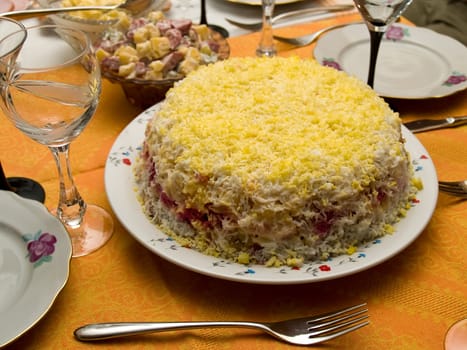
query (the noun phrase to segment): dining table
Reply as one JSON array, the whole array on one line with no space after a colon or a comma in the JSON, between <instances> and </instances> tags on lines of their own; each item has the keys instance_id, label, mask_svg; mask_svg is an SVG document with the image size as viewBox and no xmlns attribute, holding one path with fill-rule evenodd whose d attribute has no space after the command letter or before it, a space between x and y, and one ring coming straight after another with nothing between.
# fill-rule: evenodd
<instances>
[{"instance_id":1,"label":"dining table","mask_svg":"<svg viewBox=\"0 0 467 350\"><path fill-rule=\"evenodd\" d=\"M68 280L48 311L26 332L5 346L5 350L22 349L221 349L273 350L298 348L255 330L240 328L201 329L159 333L91 342L80 342L74 336L74 330L83 325L96 322L203 321L243 320L269 322L318 314L356 304L367 303L370 325L316 346L321 349L386 349L439 350L444 348L444 339L451 326L467 317L467 200L439 192L431 219L414 241L395 255L363 270L336 278L300 283L246 283L196 272L169 261L143 246L117 217L108 199L108 191L121 191L105 186L105 170L110 150L124 128L142 113L143 109L130 103L119 86L104 79L98 108L90 123L71 146L70 157L76 184L86 202L100 205L112 214L114 221L114 235L102 248L88 255L71 259ZM25 136L0 112L0 158L6 175L32 178L41 183L46 193L45 206L52 210L58 202L58 179L54 159L48 149ZM414 134L435 166L437 178L450 181L467 179L467 126ZM403 122L429 118L440 119L450 116L467 115L467 89L441 98L409 99L386 98L387 103L398 113ZM274 33L286 36L300 35L334 24L359 20L357 12L276 28ZM228 37L230 57L253 56L260 37L259 31ZM279 56L297 56L307 59L311 58L314 44L299 48L276 42Z\"/></svg>"}]
</instances>

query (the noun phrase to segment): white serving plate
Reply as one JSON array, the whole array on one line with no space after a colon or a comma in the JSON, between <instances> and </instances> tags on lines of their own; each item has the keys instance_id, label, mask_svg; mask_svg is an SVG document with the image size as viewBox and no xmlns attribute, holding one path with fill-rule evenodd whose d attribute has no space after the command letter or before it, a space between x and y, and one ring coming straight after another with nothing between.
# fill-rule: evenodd
<instances>
[{"instance_id":1,"label":"white serving plate","mask_svg":"<svg viewBox=\"0 0 467 350\"><path fill-rule=\"evenodd\" d=\"M62 223L54 216L39 202L21 197L12 192L6 191L0 191L0 347L13 341L23 334L39 321L49 310L68 279L70 262L72 250L70 238Z\"/></svg>"},{"instance_id":2,"label":"white serving plate","mask_svg":"<svg viewBox=\"0 0 467 350\"><path fill-rule=\"evenodd\" d=\"M206 255L182 246L162 232L147 219L136 197L132 166L144 140L144 131L147 123L153 115L158 105L155 105L142 113L129 124L120 134L111 148L105 167L105 186L108 198L113 209L118 218L128 231L132 235L145 247L165 259L189 270L217 278L247 283L270 284L290 284L307 283L333 279L360 272L383 262L400 253L420 235L430 219L435 208L438 194L437 176L434 166L427 151L414 135L403 126L403 134L407 141L406 147L412 157L416 174L423 181L424 189L420 191L407 216L398 223L394 234L385 236L362 246L352 255L344 255L327 260L306 264L299 269L288 267L273 268L256 265L247 266Z\"/></svg>"}]
</instances>

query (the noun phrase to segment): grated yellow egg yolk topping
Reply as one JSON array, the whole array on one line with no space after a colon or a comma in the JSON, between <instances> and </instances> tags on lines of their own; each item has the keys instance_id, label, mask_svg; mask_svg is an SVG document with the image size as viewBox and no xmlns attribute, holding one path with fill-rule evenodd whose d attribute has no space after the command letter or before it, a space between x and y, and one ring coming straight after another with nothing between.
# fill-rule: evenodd
<instances>
[{"instance_id":1,"label":"grated yellow egg yolk topping","mask_svg":"<svg viewBox=\"0 0 467 350\"><path fill-rule=\"evenodd\" d=\"M322 178L324 168L327 174L332 173L345 175L347 169L361 168L368 178L362 178L363 184L372 181L375 154L381 150L381 143L394 144L389 151L396 155L401 153L402 146L399 142L398 128L391 134L381 135L382 125L389 123L397 126L400 122L397 114L391 111L383 100L374 98L374 92L356 79L342 79L343 73L330 68L322 75L323 68L314 61L297 58L245 58L239 59L235 58L193 73L176 87L176 94L169 92L164 107L157 117L168 121L158 130L162 134L167 134L176 144L188 146L178 155L177 162L189 162L191 168L204 175L211 175L213 168L229 176L233 173L244 182L254 182L254 178L273 182L280 181L283 186L293 188L314 178ZM353 183L357 190L361 183Z\"/></svg>"}]
</instances>

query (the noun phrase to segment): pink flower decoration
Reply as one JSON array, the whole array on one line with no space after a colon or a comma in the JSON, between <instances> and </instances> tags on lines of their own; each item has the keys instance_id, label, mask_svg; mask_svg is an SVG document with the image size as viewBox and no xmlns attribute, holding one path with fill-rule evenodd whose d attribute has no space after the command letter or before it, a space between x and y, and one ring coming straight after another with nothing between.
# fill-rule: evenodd
<instances>
[{"instance_id":1,"label":"pink flower decoration","mask_svg":"<svg viewBox=\"0 0 467 350\"><path fill-rule=\"evenodd\" d=\"M387 31L386 34L386 38L389 40L401 40L404 36L404 32L403 28L395 26L390 26Z\"/></svg>"},{"instance_id":2,"label":"pink flower decoration","mask_svg":"<svg viewBox=\"0 0 467 350\"><path fill-rule=\"evenodd\" d=\"M323 60L322 64L323 66L327 66L333 68L337 70L342 70L342 69L338 62L331 58L327 58Z\"/></svg>"},{"instance_id":3,"label":"pink flower decoration","mask_svg":"<svg viewBox=\"0 0 467 350\"><path fill-rule=\"evenodd\" d=\"M466 81L467 79L467 78L465 75L461 74L454 74L450 76L444 84L449 86L459 84Z\"/></svg>"},{"instance_id":4,"label":"pink flower decoration","mask_svg":"<svg viewBox=\"0 0 467 350\"><path fill-rule=\"evenodd\" d=\"M33 240L27 243L27 248L29 255L29 262L35 262L39 260L44 257L52 255L55 250L54 246L57 241L56 237L49 233L42 233L37 240Z\"/></svg>"}]
</instances>

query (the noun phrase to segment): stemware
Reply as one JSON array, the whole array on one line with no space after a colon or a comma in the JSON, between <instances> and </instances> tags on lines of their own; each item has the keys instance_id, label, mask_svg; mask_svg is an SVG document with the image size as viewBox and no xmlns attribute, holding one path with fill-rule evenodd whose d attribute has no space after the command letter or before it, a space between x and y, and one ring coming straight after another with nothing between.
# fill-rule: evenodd
<instances>
[{"instance_id":1,"label":"stemware","mask_svg":"<svg viewBox=\"0 0 467 350\"><path fill-rule=\"evenodd\" d=\"M73 247L73 256L81 256L91 253L103 245L113 234L113 219L104 209L94 205L86 204L79 193L73 179L68 155L70 144L82 131L91 119L97 107L101 86L99 66L93 53L90 40L86 34L81 31L56 25L37 25L10 34L0 41L0 54L6 50L16 47L14 55L9 55L8 59L0 61L2 73L0 83L1 106L5 114L14 125L27 136L41 144L46 145L51 151L57 166L60 185L59 198L56 214L66 227L70 235Z\"/></svg>"},{"instance_id":2,"label":"stemware","mask_svg":"<svg viewBox=\"0 0 467 350\"><path fill-rule=\"evenodd\" d=\"M382 38L388 27L398 19L412 1L413 0L353 0L367 26L370 36L370 59L367 83L370 87L374 88L374 80L377 57Z\"/></svg>"},{"instance_id":3,"label":"stemware","mask_svg":"<svg viewBox=\"0 0 467 350\"><path fill-rule=\"evenodd\" d=\"M275 0L262 0L262 21L261 38L258 46L256 50L256 55L261 57L262 56L271 57L276 55L276 50L274 42L273 34L272 21L274 10Z\"/></svg>"},{"instance_id":4,"label":"stemware","mask_svg":"<svg viewBox=\"0 0 467 350\"><path fill-rule=\"evenodd\" d=\"M211 24L207 22L206 0L201 0L201 9L200 20L200 24L203 24L207 26L212 30L215 31L220 34L225 38L229 38L229 34L228 30L221 26L215 24Z\"/></svg>"},{"instance_id":5,"label":"stemware","mask_svg":"<svg viewBox=\"0 0 467 350\"><path fill-rule=\"evenodd\" d=\"M6 178L2 165L0 160L0 189L8 190L14 192L22 197L36 200L43 203L45 200L45 192L43 188L39 183L32 179L23 177L12 177ZM0 18L0 28L1 38L19 30L24 30L24 26L22 23L6 18ZM11 43L11 46L2 48L2 52L0 54L0 60L6 62L12 59L17 53L18 44L19 44L23 41L25 37L17 36L18 43ZM0 76L4 73L0 65Z\"/></svg>"}]
</instances>

